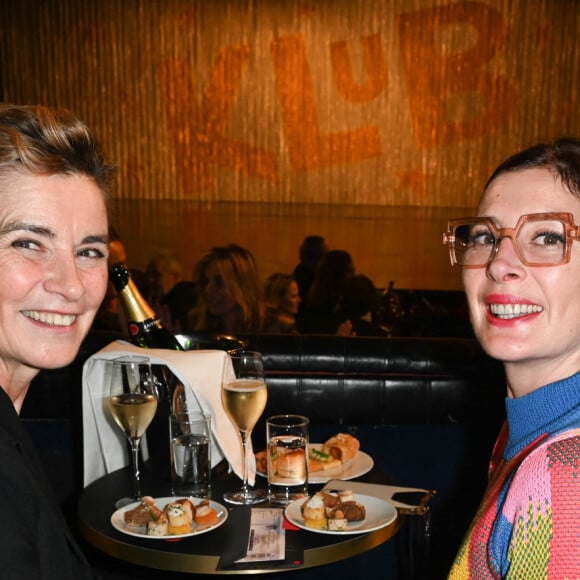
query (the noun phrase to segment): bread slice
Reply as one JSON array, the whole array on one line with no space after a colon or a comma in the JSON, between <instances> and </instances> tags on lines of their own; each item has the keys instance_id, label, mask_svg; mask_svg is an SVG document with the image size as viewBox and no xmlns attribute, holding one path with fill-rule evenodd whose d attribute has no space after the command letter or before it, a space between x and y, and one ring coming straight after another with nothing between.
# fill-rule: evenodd
<instances>
[{"instance_id":1,"label":"bread slice","mask_svg":"<svg viewBox=\"0 0 580 580\"><path fill-rule=\"evenodd\" d=\"M309 472L323 471L333 469L341 466L342 465L341 461L335 458L331 458L323 461L315 458L309 457Z\"/></svg>"}]
</instances>

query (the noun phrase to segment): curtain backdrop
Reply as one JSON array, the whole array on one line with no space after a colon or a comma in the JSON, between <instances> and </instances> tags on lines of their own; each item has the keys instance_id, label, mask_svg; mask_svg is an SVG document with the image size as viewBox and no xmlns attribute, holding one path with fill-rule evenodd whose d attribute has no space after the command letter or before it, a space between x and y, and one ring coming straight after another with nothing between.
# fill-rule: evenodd
<instances>
[{"instance_id":1,"label":"curtain backdrop","mask_svg":"<svg viewBox=\"0 0 580 580\"><path fill-rule=\"evenodd\" d=\"M142 241L143 216L135 216L140 200L181 203L170 210L180 215L193 203L209 212L217 203L252 204L274 204L276 216L285 216L291 204L301 204L306 216L336 209L339 217L350 207L382 215L371 208L437 208L450 217L473 208L486 177L505 156L537 141L579 133L580 4L573 0L244 0L3 0L0 6L0 80L4 100L21 103L42 103L74 109L95 129L118 170L114 192L119 213L126 225L124 233L139 262L155 248ZM283 248L274 242L270 252L255 249L271 267L288 269L295 260L301 235L319 232L298 229L289 217L286 244L292 246L292 256L275 260ZM422 286L444 287L447 272L438 223L436 250L441 271L432 278L415 281L416 272L402 274ZM232 241L213 234L185 252L189 263L214 244ZM331 221L312 225L332 237ZM174 245L173 232L167 230L162 245ZM142 243L133 240L136 227Z\"/></svg>"}]
</instances>

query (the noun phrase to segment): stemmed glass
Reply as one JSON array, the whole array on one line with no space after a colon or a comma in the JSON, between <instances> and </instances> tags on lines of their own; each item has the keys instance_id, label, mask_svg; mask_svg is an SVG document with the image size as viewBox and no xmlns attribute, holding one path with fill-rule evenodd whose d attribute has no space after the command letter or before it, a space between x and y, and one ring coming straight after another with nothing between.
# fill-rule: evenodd
<instances>
[{"instance_id":1,"label":"stemmed glass","mask_svg":"<svg viewBox=\"0 0 580 580\"><path fill-rule=\"evenodd\" d=\"M229 365L225 365L222 383L222 397L223 405L232 422L238 429L241 436L242 448L243 481L242 488L224 493L224 498L227 502L240 505L249 505L265 501L267 495L264 490L251 489L248 484L249 473L247 456L248 448L247 443L254 427L265 408L267 399L267 392L261 354L256 352L243 352L229 355L233 368L233 376Z\"/></svg>"},{"instance_id":2,"label":"stemmed glass","mask_svg":"<svg viewBox=\"0 0 580 580\"><path fill-rule=\"evenodd\" d=\"M130 445L134 487L133 500L140 501L142 497L140 484L139 455L140 440L154 417L158 402L157 388L152 374L149 358L141 356L127 356L113 359L111 379L109 391L109 407L113 418L117 424L126 435Z\"/></svg>"}]
</instances>

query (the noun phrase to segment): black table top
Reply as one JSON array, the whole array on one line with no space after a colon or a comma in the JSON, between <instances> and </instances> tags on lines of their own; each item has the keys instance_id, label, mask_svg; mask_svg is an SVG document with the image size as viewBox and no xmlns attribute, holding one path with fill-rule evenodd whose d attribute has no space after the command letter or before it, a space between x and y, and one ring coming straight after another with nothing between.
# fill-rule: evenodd
<instances>
[{"instance_id":1,"label":"black table top","mask_svg":"<svg viewBox=\"0 0 580 580\"><path fill-rule=\"evenodd\" d=\"M235 516L237 510L248 510L249 508L229 505L221 498L224 491L238 487L241 482L237 477L214 471L212 475L212 490L211 499L220 503L229 510L228 520L220 527L210 532L176 540L163 539L155 540L126 535L115 529L110 522L116 500L131 494L131 473L129 469L121 469L95 481L84 490L79 501L79 520L81 532L87 541L96 548L111 556L127 562L162 570L203 574L268 573L296 569L296 562L274 563L257 563L253 568L217 570L218 563L225 548L236 534L236 526L239 518ZM299 554L303 553L303 562L297 566L305 568L331 563L363 553L387 541L396 534L402 525L403 520L400 516L393 524L372 532L346 536L315 533L303 530L286 530L286 546L295 548ZM142 473L142 489L145 494L155 497L171 496L169 478L156 477L145 468ZM392 483L387 477L374 470L362 479L366 481L385 484ZM260 488L265 486L265 479L258 477L256 483ZM310 486L310 494L323 486ZM256 507L264 507L270 504L264 503Z\"/></svg>"}]
</instances>

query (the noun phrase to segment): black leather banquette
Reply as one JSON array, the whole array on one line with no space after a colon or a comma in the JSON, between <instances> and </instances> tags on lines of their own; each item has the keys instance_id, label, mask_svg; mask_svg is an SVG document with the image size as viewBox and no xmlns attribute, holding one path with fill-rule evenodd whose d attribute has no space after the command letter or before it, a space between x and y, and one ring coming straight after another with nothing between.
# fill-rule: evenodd
<instances>
[{"instance_id":1,"label":"black leather banquette","mask_svg":"<svg viewBox=\"0 0 580 580\"><path fill-rule=\"evenodd\" d=\"M437 556L431 564L433 577L443 576L483 493L489 454L503 417L505 381L501 365L484 354L473 338L376 338L305 335L252 335L242 337L248 347L263 354L269 392L267 407L253 434L255 447L262 447L265 437L264 419L269 415L281 413L302 413L311 419L311 441L320 441L339 431L350 432L359 438L362 449L372 457L377 468L403 485L436 489L438 494L432 501L432 553ZM81 402L81 366L87 358L119 335L99 332L87 337L75 362L67 368L41 373L31 386L22 415L38 443L62 500L76 496L82 484L80 442L82 437ZM201 335L181 335L193 339ZM227 347L218 341L217 348ZM377 555L378 563L385 560Z\"/></svg>"},{"instance_id":2,"label":"black leather banquette","mask_svg":"<svg viewBox=\"0 0 580 580\"><path fill-rule=\"evenodd\" d=\"M502 366L485 355L474 339L416 338L377 338L326 336L255 335L245 337L247 348L262 352L269 390L267 412L306 413L313 422L362 425L467 423L481 419L484 412L496 410L504 395L505 389Z\"/></svg>"}]
</instances>

